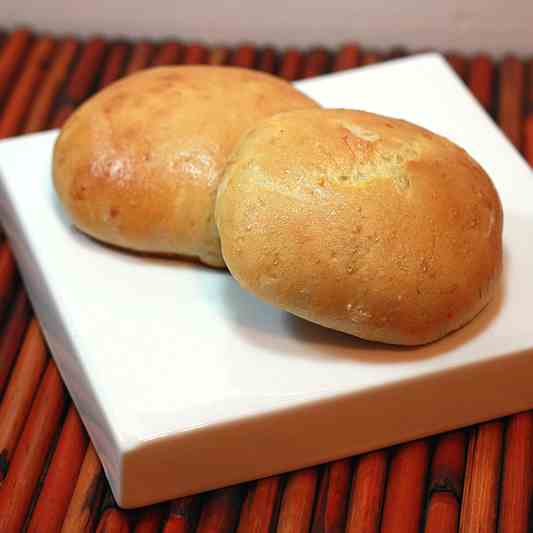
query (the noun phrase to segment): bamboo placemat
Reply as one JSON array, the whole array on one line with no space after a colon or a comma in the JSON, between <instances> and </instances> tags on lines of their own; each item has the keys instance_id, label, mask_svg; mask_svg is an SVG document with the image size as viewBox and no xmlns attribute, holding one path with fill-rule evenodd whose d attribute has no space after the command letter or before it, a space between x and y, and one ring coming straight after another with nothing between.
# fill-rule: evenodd
<instances>
[{"instance_id":1,"label":"bamboo placemat","mask_svg":"<svg viewBox=\"0 0 533 533\"><path fill-rule=\"evenodd\" d=\"M114 503L98 459L54 365L20 279L9 243L1 236L0 251L0 532L92 531L111 532L248 532L370 532L512 532L533 531L531 515L533 411L442 435L287 474L132 511L120 510ZM26 28L11 32L0 32L0 138L59 126L85 98L121 76L147 66L181 63L231 64L273 72L290 81L407 55L407 50L373 51L352 43L335 50L279 50L245 45L235 48L207 47L200 43L164 42L112 42L97 38L86 40L34 34ZM472 58L448 53L449 62L511 140L533 166L533 59L525 61L510 55L497 63L483 53Z\"/></svg>"}]
</instances>

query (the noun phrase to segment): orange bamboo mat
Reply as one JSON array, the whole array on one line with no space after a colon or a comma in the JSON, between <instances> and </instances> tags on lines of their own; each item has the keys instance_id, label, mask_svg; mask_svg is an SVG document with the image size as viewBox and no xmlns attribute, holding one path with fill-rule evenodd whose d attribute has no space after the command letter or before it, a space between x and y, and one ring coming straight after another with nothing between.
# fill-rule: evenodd
<instances>
[{"instance_id":1,"label":"orange bamboo mat","mask_svg":"<svg viewBox=\"0 0 533 533\"><path fill-rule=\"evenodd\" d=\"M115 532L252 532L370 532L520 532L528 530L533 472L532 455L533 411L458 431L308 469L132 511L121 511L113 502L98 459L54 365L19 278L9 243L0 237L0 532L86 531ZM164 42L109 42L96 37L87 41L37 34L24 29L0 33L0 138L60 126L76 106L95 91L123 75L150 65L185 63L232 64L272 72L291 80L405 56L406 50L371 51L352 43L335 50L278 50L245 45L235 48L209 48L200 43ZM471 58L449 53L447 59L529 162L533 165L533 62L509 56L499 63L482 54Z\"/></svg>"}]
</instances>

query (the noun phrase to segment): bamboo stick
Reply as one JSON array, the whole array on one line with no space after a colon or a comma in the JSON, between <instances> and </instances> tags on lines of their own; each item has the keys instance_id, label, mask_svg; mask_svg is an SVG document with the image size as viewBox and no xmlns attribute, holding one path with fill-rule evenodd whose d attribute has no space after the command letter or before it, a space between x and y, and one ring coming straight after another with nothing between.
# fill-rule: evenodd
<instances>
[{"instance_id":1,"label":"bamboo stick","mask_svg":"<svg viewBox=\"0 0 533 533\"><path fill-rule=\"evenodd\" d=\"M208 60L208 64L213 65L223 65L227 63L229 58L229 49L222 47L216 47L210 52Z\"/></svg>"},{"instance_id":2,"label":"bamboo stick","mask_svg":"<svg viewBox=\"0 0 533 533\"><path fill-rule=\"evenodd\" d=\"M276 69L277 57L276 52L273 48L267 47L260 53L257 68L262 71L273 74Z\"/></svg>"},{"instance_id":3,"label":"bamboo stick","mask_svg":"<svg viewBox=\"0 0 533 533\"><path fill-rule=\"evenodd\" d=\"M425 533L431 533L446 531L456 531L459 518L459 503L462 495L465 465L466 436L464 431L455 431L441 436L438 440L432 462L429 490L430 497L427 511Z\"/></svg>"},{"instance_id":4,"label":"bamboo stick","mask_svg":"<svg viewBox=\"0 0 533 533\"><path fill-rule=\"evenodd\" d=\"M492 98L493 76L494 76L492 63L489 57L485 55L479 55L472 60L469 75L468 85L471 91L476 97L486 110L490 112L492 109Z\"/></svg>"},{"instance_id":5,"label":"bamboo stick","mask_svg":"<svg viewBox=\"0 0 533 533\"><path fill-rule=\"evenodd\" d=\"M405 57L407 54L406 49L400 46L401 47L396 47L391 50L386 56L386 59L389 60L399 59Z\"/></svg>"},{"instance_id":6,"label":"bamboo stick","mask_svg":"<svg viewBox=\"0 0 533 533\"><path fill-rule=\"evenodd\" d=\"M128 517L125 512L115 507L109 507L102 513L95 533L128 533L130 530L130 526Z\"/></svg>"},{"instance_id":7,"label":"bamboo stick","mask_svg":"<svg viewBox=\"0 0 533 533\"><path fill-rule=\"evenodd\" d=\"M357 44L347 44L338 52L334 60L332 68L333 71L337 71L349 69L354 68L358 66L360 62L360 52L359 48Z\"/></svg>"},{"instance_id":8,"label":"bamboo stick","mask_svg":"<svg viewBox=\"0 0 533 533\"><path fill-rule=\"evenodd\" d=\"M42 79L48 66L48 60L52 53L55 46L55 42L52 38L47 36L37 40L33 46L27 60L8 100L7 101L4 112L0 119L0 139L15 135L19 132L22 120L29 107L38 85Z\"/></svg>"},{"instance_id":9,"label":"bamboo stick","mask_svg":"<svg viewBox=\"0 0 533 533\"><path fill-rule=\"evenodd\" d=\"M159 66L172 65L177 64L180 56L181 48L179 44L175 42L170 42L162 45L156 53L152 61L152 66Z\"/></svg>"},{"instance_id":10,"label":"bamboo stick","mask_svg":"<svg viewBox=\"0 0 533 533\"><path fill-rule=\"evenodd\" d=\"M527 79L527 85L526 104L526 108L529 113L533 113L533 59L528 60L527 69L528 74Z\"/></svg>"},{"instance_id":11,"label":"bamboo stick","mask_svg":"<svg viewBox=\"0 0 533 533\"><path fill-rule=\"evenodd\" d=\"M195 529L197 523L201 500L201 496L179 498L170 503L169 514L163 528L163 533L192 533ZM227 531L227 529L220 528L220 524L215 519L208 523L204 524L204 531L208 532L215 531ZM232 505L233 501L223 502L223 505ZM226 508L221 511L231 513L231 509ZM211 512L218 510L212 508Z\"/></svg>"},{"instance_id":12,"label":"bamboo stick","mask_svg":"<svg viewBox=\"0 0 533 533\"><path fill-rule=\"evenodd\" d=\"M44 376L13 458L8 474L0 488L0 531L15 532L20 530L32 499L37 483L46 459L47 453L60 422L66 401L66 392L54 362L50 359Z\"/></svg>"},{"instance_id":13,"label":"bamboo stick","mask_svg":"<svg viewBox=\"0 0 533 533\"><path fill-rule=\"evenodd\" d=\"M154 47L152 43L146 42L140 42L133 47L131 55L125 70L125 75L128 75L145 68L149 65L154 52Z\"/></svg>"},{"instance_id":14,"label":"bamboo stick","mask_svg":"<svg viewBox=\"0 0 533 533\"><path fill-rule=\"evenodd\" d=\"M504 465L502 475L501 496L499 506L499 533L516 533L527 531L529 507L533 479L532 474L532 468L533 464L531 459L533 436L533 411L518 414L511 417L508 423L505 438L505 446Z\"/></svg>"},{"instance_id":15,"label":"bamboo stick","mask_svg":"<svg viewBox=\"0 0 533 533\"><path fill-rule=\"evenodd\" d=\"M159 533L162 527L161 523L165 512L165 507L162 505L155 505L143 508L138 519L137 520L135 526L134 533Z\"/></svg>"},{"instance_id":16,"label":"bamboo stick","mask_svg":"<svg viewBox=\"0 0 533 533\"><path fill-rule=\"evenodd\" d=\"M207 497L202 509L196 533L215 533L234 532L239 515L242 498L242 486L233 486L211 492ZM188 531L186 530L177 530L180 531Z\"/></svg>"},{"instance_id":17,"label":"bamboo stick","mask_svg":"<svg viewBox=\"0 0 533 533\"><path fill-rule=\"evenodd\" d=\"M313 520L312 533L340 533L344 531L346 516L346 511L350 486L350 482L352 475L352 463L351 459L346 459L326 464L321 482L315 511Z\"/></svg>"},{"instance_id":18,"label":"bamboo stick","mask_svg":"<svg viewBox=\"0 0 533 533\"><path fill-rule=\"evenodd\" d=\"M24 289L20 288L17 295L7 323L0 339L0 399L1 399L20 346L29 321L30 313L30 305Z\"/></svg>"},{"instance_id":19,"label":"bamboo stick","mask_svg":"<svg viewBox=\"0 0 533 533\"><path fill-rule=\"evenodd\" d=\"M526 108L527 116L524 123L524 154L527 160L533 168L533 59L531 59L528 64L528 70L529 74L528 79L528 90L526 102Z\"/></svg>"},{"instance_id":20,"label":"bamboo stick","mask_svg":"<svg viewBox=\"0 0 533 533\"><path fill-rule=\"evenodd\" d=\"M25 28L21 28L11 33L4 44L0 57L0 104L7 93L13 81L13 77L20 65L23 57L31 41L31 35L29 30Z\"/></svg>"},{"instance_id":21,"label":"bamboo stick","mask_svg":"<svg viewBox=\"0 0 533 533\"><path fill-rule=\"evenodd\" d=\"M237 533L268 533L273 530L280 502L281 490L281 476L274 476L256 481L249 489L246 495L242 508L238 526Z\"/></svg>"},{"instance_id":22,"label":"bamboo stick","mask_svg":"<svg viewBox=\"0 0 533 533\"><path fill-rule=\"evenodd\" d=\"M88 96L92 89L103 59L106 48L106 44L102 39L96 38L89 41L83 48L79 59L66 86L63 102L54 113L51 123L52 127L57 128L61 127L65 121L79 104Z\"/></svg>"},{"instance_id":23,"label":"bamboo stick","mask_svg":"<svg viewBox=\"0 0 533 533\"><path fill-rule=\"evenodd\" d=\"M0 321L3 319L13 295L15 289L17 278L17 271L15 259L8 241L5 240L0 246Z\"/></svg>"},{"instance_id":24,"label":"bamboo stick","mask_svg":"<svg viewBox=\"0 0 533 533\"><path fill-rule=\"evenodd\" d=\"M533 112L530 112L525 122L524 129L524 154L526 159L533 168Z\"/></svg>"},{"instance_id":25,"label":"bamboo stick","mask_svg":"<svg viewBox=\"0 0 533 533\"><path fill-rule=\"evenodd\" d=\"M81 468L73 494L69 504L65 518L62 527L62 533L81 532L89 532L93 530L96 521L100 506L103 497L105 484L101 464L91 442L89 444Z\"/></svg>"},{"instance_id":26,"label":"bamboo stick","mask_svg":"<svg viewBox=\"0 0 533 533\"><path fill-rule=\"evenodd\" d=\"M487 533L496 531L496 517L500 475L503 427L503 423L500 419L477 426L471 434L468 448L464 490L460 520L460 533Z\"/></svg>"},{"instance_id":27,"label":"bamboo stick","mask_svg":"<svg viewBox=\"0 0 533 533\"><path fill-rule=\"evenodd\" d=\"M122 76L125 60L128 53L128 45L125 43L117 43L111 46L108 56L98 83L98 90L102 89Z\"/></svg>"},{"instance_id":28,"label":"bamboo stick","mask_svg":"<svg viewBox=\"0 0 533 533\"><path fill-rule=\"evenodd\" d=\"M302 55L298 50L294 49L288 49L283 56L280 65L279 76L289 81L300 79L301 75L302 65L303 59Z\"/></svg>"},{"instance_id":29,"label":"bamboo stick","mask_svg":"<svg viewBox=\"0 0 533 533\"><path fill-rule=\"evenodd\" d=\"M184 56L184 64L188 65L203 64L207 63L207 51L205 47L197 43L191 43L186 49Z\"/></svg>"},{"instance_id":30,"label":"bamboo stick","mask_svg":"<svg viewBox=\"0 0 533 533\"><path fill-rule=\"evenodd\" d=\"M330 60L328 53L323 49L314 50L307 55L304 65L302 77L307 78L318 76L326 72L329 68Z\"/></svg>"},{"instance_id":31,"label":"bamboo stick","mask_svg":"<svg viewBox=\"0 0 533 533\"><path fill-rule=\"evenodd\" d=\"M386 449L359 456L352 480L351 498L349 503L346 529L347 533L374 533L379 531L379 527L386 481L388 456Z\"/></svg>"},{"instance_id":32,"label":"bamboo stick","mask_svg":"<svg viewBox=\"0 0 533 533\"><path fill-rule=\"evenodd\" d=\"M315 497L318 473L316 468L307 468L289 474L282 499L277 528L277 533L301 533L308 532L310 528Z\"/></svg>"},{"instance_id":33,"label":"bamboo stick","mask_svg":"<svg viewBox=\"0 0 533 533\"><path fill-rule=\"evenodd\" d=\"M448 492L436 492L431 498L429 504L424 532L429 533L456 533L459 521L459 504L455 496Z\"/></svg>"},{"instance_id":34,"label":"bamboo stick","mask_svg":"<svg viewBox=\"0 0 533 533\"><path fill-rule=\"evenodd\" d=\"M40 533L45 526L48 532L56 532L60 531L77 480L88 443L88 438L73 404L71 404L68 411L60 436L45 477L42 489L40 493L26 533Z\"/></svg>"},{"instance_id":35,"label":"bamboo stick","mask_svg":"<svg viewBox=\"0 0 533 533\"><path fill-rule=\"evenodd\" d=\"M523 110L525 73L523 63L513 56L507 56L502 63L500 71L500 83L499 104L498 121L500 126L511 142L519 149L521 149L522 124Z\"/></svg>"},{"instance_id":36,"label":"bamboo stick","mask_svg":"<svg viewBox=\"0 0 533 533\"><path fill-rule=\"evenodd\" d=\"M45 342L35 317L31 322L27 332L21 349L0 407L0 470L0 481L5 475L11 458L29 412L42 375L46 367L48 357Z\"/></svg>"},{"instance_id":37,"label":"bamboo stick","mask_svg":"<svg viewBox=\"0 0 533 533\"><path fill-rule=\"evenodd\" d=\"M362 54L361 63L362 66L365 66L375 64L380 62L383 61L384 57L382 53L369 51Z\"/></svg>"},{"instance_id":38,"label":"bamboo stick","mask_svg":"<svg viewBox=\"0 0 533 533\"><path fill-rule=\"evenodd\" d=\"M231 65L236 66L243 68L247 68L251 69L255 67L256 61L256 51L254 46L250 45L242 45L236 49L230 60Z\"/></svg>"},{"instance_id":39,"label":"bamboo stick","mask_svg":"<svg viewBox=\"0 0 533 533\"><path fill-rule=\"evenodd\" d=\"M401 531L407 533L419 531L423 508L423 501L429 454L429 444L427 440L419 440L400 446L397 450L391 461L385 497L381 528L381 532L385 533Z\"/></svg>"},{"instance_id":40,"label":"bamboo stick","mask_svg":"<svg viewBox=\"0 0 533 533\"><path fill-rule=\"evenodd\" d=\"M55 100L67 77L69 68L75 56L79 44L73 39L67 38L60 43L50 68L46 74L36 94L23 127L23 133L29 133L36 132L45 129Z\"/></svg>"},{"instance_id":41,"label":"bamboo stick","mask_svg":"<svg viewBox=\"0 0 533 533\"><path fill-rule=\"evenodd\" d=\"M464 81L467 79L468 70L468 66L467 62L463 56L456 53L450 53L445 56L449 64L455 71L458 76Z\"/></svg>"}]
</instances>

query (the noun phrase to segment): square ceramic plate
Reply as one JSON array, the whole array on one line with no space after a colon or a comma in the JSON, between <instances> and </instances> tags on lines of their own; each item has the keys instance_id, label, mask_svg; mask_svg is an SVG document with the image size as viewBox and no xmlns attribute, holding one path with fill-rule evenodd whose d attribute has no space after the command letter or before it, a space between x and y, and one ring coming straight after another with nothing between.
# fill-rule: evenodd
<instances>
[{"instance_id":1,"label":"square ceramic plate","mask_svg":"<svg viewBox=\"0 0 533 533\"><path fill-rule=\"evenodd\" d=\"M125 507L138 506L310 465L427 435L533 407L533 331L530 306L533 301L533 254L530 242L533 235L533 181L530 169L439 55L424 55L302 82L297 86L326 106L360 108L411 120L448 137L463 146L483 165L494 180L505 208L504 271L501 289L491 305L467 327L429 346L409 350L368 343L315 326L279 311L243 292L227 273L173 260L149 259L113 250L98 244L72 229L61 213L51 186L51 154L56 131L0 142L1 189L0 213L37 313L60 370L100 456L117 501Z\"/></svg>"}]
</instances>

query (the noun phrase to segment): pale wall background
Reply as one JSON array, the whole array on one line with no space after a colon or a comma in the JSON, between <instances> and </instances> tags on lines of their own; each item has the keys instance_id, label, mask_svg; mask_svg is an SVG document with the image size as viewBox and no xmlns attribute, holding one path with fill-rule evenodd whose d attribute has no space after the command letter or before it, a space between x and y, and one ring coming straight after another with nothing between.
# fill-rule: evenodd
<instances>
[{"instance_id":1,"label":"pale wall background","mask_svg":"<svg viewBox=\"0 0 533 533\"><path fill-rule=\"evenodd\" d=\"M0 0L0 26L9 29L24 23L33 26L36 30L91 35L143 37L160 39L171 36L183 40L201 40L211 44L234 44L249 40L257 43L284 46L296 45L306 47L317 45L335 46L342 42L356 40L368 47L385 48L401 44L413 49L427 47L468 52L484 49L498 56L509 51L521 54L533 54L533 0L402 0L385 2L377 0L263 0L258 2L251 0L190 0L186 2L165 0Z\"/></svg>"}]
</instances>

